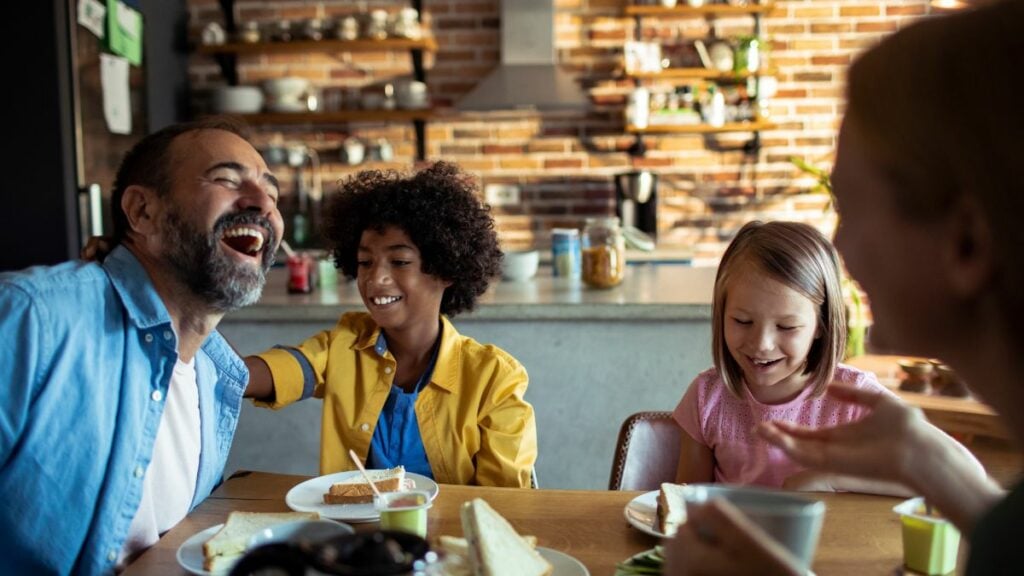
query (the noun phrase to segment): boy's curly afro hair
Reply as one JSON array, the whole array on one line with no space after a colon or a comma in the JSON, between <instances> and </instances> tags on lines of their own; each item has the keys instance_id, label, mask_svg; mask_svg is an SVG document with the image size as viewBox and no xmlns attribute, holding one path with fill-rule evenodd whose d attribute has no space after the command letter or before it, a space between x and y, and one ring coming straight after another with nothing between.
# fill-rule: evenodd
<instances>
[{"instance_id":1,"label":"boy's curly afro hair","mask_svg":"<svg viewBox=\"0 0 1024 576\"><path fill-rule=\"evenodd\" d=\"M438 162L411 176L394 171L363 171L342 182L337 193L329 201L324 216L325 236L329 242L336 266L349 278L357 276L357 251L363 232L368 229L382 232L387 227L394 226L403 230L421 252L423 272L450 282L442 297L441 313L451 316L474 309L478 297L487 289L489 282L500 274L503 256L488 207L477 198L473 181L453 163Z\"/></svg>"}]
</instances>

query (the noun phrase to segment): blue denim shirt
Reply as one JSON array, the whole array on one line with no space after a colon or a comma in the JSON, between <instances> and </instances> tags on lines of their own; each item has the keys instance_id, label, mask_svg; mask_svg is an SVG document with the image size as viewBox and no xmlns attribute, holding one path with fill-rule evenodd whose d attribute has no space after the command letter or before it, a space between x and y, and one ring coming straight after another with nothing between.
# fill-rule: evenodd
<instances>
[{"instance_id":1,"label":"blue denim shirt","mask_svg":"<svg viewBox=\"0 0 1024 576\"><path fill-rule=\"evenodd\" d=\"M169 315L143 267L125 247L117 247L102 264L71 262L52 267L37 267L0 276L0 452L0 560L7 574L111 574L141 498L143 476L149 463L177 353L177 341ZM212 333L196 356L202 443L194 506L205 499L219 483L237 421L248 372L242 362L217 332Z\"/></svg>"},{"instance_id":2,"label":"blue denim shirt","mask_svg":"<svg viewBox=\"0 0 1024 576\"><path fill-rule=\"evenodd\" d=\"M407 393L397 386L392 386L374 431L367 459L368 467L384 469L403 465L407 471L419 474L433 479L433 474L426 454L415 411L415 405L419 392L431 379L437 360L438 346L435 346L428 366L417 382L412 392ZM375 345L375 352L382 357L387 353L387 340L382 330Z\"/></svg>"}]
</instances>

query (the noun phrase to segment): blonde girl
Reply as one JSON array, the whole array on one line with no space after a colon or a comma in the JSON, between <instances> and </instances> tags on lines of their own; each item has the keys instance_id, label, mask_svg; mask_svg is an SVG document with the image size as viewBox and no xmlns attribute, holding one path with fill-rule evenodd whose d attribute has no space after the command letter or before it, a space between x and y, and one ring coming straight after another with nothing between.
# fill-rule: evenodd
<instances>
[{"instance_id":1,"label":"blonde girl","mask_svg":"<svg viewBox=\"0 0 1024 576\"><path fill-rule=\"evenodd\" d=\"M880 393L890 393L870 374L839 363L845 348L846 326L837 253L829 241L813 227L798 222L752 222L744 225L723 255L716 279L713 302L713 367L698 376L689 386L673 415L683 431L677 475L677 482L718 482L820 490L849 489L892 492L894 487L870 487L846 478L810 473L755 433L753 427L762 422L782 420L808 426L832 426L861 419L868 411L863 407L838 401L822 393L833 382Z\"/></svg>"}]
</instances>

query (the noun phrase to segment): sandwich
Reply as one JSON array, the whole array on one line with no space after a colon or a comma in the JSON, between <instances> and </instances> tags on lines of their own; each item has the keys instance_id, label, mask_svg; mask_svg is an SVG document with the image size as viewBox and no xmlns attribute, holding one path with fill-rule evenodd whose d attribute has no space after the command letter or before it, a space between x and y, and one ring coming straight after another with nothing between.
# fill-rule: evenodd
<instances>
[{"instance_id":1,"label":"sandwich","mask_svg":"<svg viewBox=\"0 0 1024 576\"><path fill-rule=\"evenodd\" d=\"M323 496L324 504L345 504L368 503L373 501L374 491L360 473L344 481L333 484ZM388 470L367 470L367 475L380 492L393 492L403 490L408 488L405 477L405 470L402 465Z\"/></svg>"},{"instance_id":2,"label":"sandwich","mask_svg":"<svg viewBox=\"0 0 1024 576\"><path fill-rule=\"evenodd\" d=\"M216 573L228 571L244 553L251 538L260 531L270 526L281 523L302 520L318 520L320 515L316 512L300 512L268 513L233 511L229 515L222 528L203 544L204 570Z\"/></svg>"},{"instance_id":3,"label":"sandwich","mask_svg":"<svg viewBox=\"0 0 1024 576\"><path fill-rule=\"evenodd\" d=\"M482 499L478 498L463 504L461 511L461 521L467 545L469 562L474 576L550 576L554 568L534 548L529 542L519 535L509 522Z\"/></svg>"},{"instance_id":4,"label":"sandwich","mask_svg":"<svg viewBox=\"0 0 1024 576\"><path fill-rule=\"evenodd\" d=\"M686 521L686 505L683 496L683 484L662 483L657 498L657 524L654 528L666 536L672 536L676 533L678 526Z\"/></svg>"}]
</instances>

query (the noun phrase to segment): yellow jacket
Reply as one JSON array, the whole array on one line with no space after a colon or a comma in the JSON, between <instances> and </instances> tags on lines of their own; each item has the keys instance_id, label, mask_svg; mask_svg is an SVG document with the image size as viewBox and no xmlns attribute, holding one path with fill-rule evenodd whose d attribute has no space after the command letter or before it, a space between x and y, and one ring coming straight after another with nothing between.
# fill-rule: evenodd
<instances>
[{"instance_id":1,"label":"yellow jacket","mask_svg":"<svg viewBox=\"0 0 1024 576\"><path fill-rule=\"evenodd\" d=\"M532 406L523 399L528 385L528 374L518 361L496 346L481 344L458 333L447 318L442 316L442 335L436 365L429 384L421 390L414 406L422 440L435 480L440 483L517 487L529 487L537 452L536 424ZM322 474L355 469L347 453L352 448L365 462L371 440L394 378L396 363L389 350L382 358L374 349L380 330L367 312L345 313L334 328L312 336L295 349L308 360L313 369L306 383L300 362L286 349L273 349L259 355L268 365L273 375L276 396L274 403L259 402L255 404L276 409L311 395L323 399L320 469Z\"/></svg>"}]
</instances>

